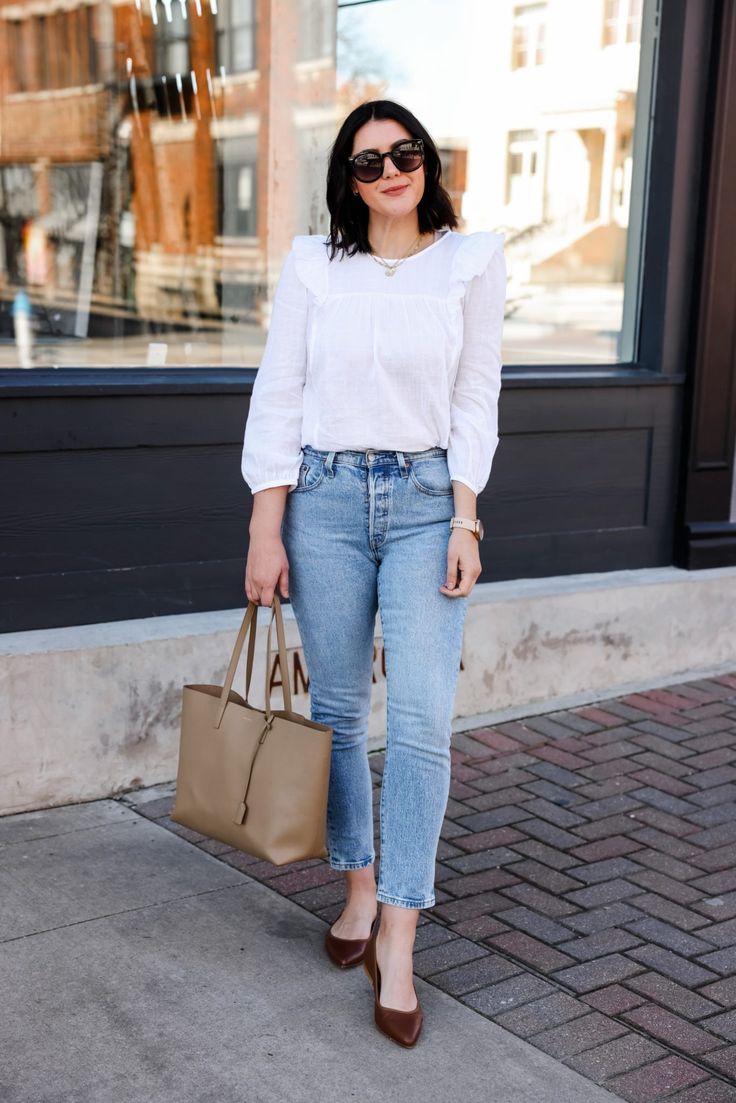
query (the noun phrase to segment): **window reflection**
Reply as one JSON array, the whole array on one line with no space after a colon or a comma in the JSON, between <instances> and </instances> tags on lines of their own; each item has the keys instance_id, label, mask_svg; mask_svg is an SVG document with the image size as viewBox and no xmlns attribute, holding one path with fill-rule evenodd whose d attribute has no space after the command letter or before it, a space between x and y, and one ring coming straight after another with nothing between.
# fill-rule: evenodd
<instances>
[{"instance_id":1,"label":"window reflection","mask_svg":"<svg viewBox=\"0 0 736 1103\"><path fill-rule=\"evenodd\" d=\"M219 0L215 18L216 52L216 67L226 73L241 73L256 69L255 48L255 0Z\"/></svg>"},{"instance_id":2,"label":"window reflection","mask_svg":"<svg viewBox=\"0 0 736 1103\"><path fill-rule=\"evenodd\" d=\"M258 365L265 339L274 287L293 234L327 231L324 185L328 153L341 118L358 103L374 98L396 98L422 118L439 146L443 175L464 232L486 229L504 232L509 279L505 356L506 363L614 363L619 357L634 164L633 157L643 11L641 0L610 0L584 6L514 0L378 0L107 0L89 3L49 0L40 13L34 0L18 0L0 12L7 68L3 88L3 140L0 152L0 367L19 365L12 309L22 291L30 305L33 345L28 366Z\"/></svg>"},{"instance_id":3,"label":"window reflection","mask_svg":"<svg viewBox=\"0 0 736 1103\"><path fill-rule=\"evenodd\" d=\"M536 3L515 7L513 15L512 49L512 68L516 69L541 65L545 62L544 44L547 13L547 3Z\"/></svg>"},{"instance_id":4,"label":"window reflection","mask_svg":"<svg viewBox=\"0 0 736 1103\"><path fill-rule=\"evenodd\" d=\"M176 73L187 74L189 70L189 24L187 18L186 6L177 0L171 0L160 3L156 0L152 8L152 15L155 20L155 69L158 74L172 76Z\"/></svg>"},{"instance_id":5,"label":"window reflection","mask_svg":"<svg viewBox=\"0 0 736 1103\"><path fill-rule=\"evenodd\" d=\"M605 0L605 8L603 26L603 45L607 46L638 42L640 37L642 12L642 0Z\"/></svg>"}]
</instances>

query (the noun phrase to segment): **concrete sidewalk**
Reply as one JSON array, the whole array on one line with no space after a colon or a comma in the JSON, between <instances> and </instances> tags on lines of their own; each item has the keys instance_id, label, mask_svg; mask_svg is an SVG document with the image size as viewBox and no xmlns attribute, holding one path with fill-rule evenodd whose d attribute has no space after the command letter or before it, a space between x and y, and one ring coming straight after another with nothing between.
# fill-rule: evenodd
<instances>
[{"instance_id":1,"label":"concrete sidewalk","mask_svg":"<svg viewBox=\"0 0 736 1103\"><path fill-rule=\"evenodd\" d=\"M424 1031L415 1049L403 1050L379 1033L372 1022L372 990L361 968L341 973L327 960L322 945L326 921L116 800L103 801L0 818L0 984L3 1012L0 1022L0 1098L5 1103L229 1103L384 1101L402 1097L402 1103L445 1103L451 1096L471 1103L609 1103L616 1097L417 976L415 985L425 1012Z\"/></svg>"}]
</instances>

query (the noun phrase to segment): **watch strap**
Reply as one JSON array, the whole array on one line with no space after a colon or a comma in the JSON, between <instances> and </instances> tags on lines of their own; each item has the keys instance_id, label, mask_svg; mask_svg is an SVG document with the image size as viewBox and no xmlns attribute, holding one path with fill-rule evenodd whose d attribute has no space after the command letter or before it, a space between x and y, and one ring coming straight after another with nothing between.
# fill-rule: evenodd
<instances>
[{"instance_id":1,"label":"watch strap","mask_svg":"<svg viewBox=\"0 0 736 1103\"><path fill-rule=\"evenodd\" d=\"M458 527L467 529L472 532L476 537L480 541L479 520L459 517L452 517L450 521L450 529Z\"/></svg>"}]
</instances>

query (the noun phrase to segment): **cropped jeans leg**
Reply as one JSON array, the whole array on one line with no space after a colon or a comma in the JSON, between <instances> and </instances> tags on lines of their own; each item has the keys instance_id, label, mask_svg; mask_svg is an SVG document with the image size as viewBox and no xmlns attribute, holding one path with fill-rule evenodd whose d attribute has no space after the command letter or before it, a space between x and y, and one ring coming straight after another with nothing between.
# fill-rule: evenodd
<instances>
[{"instance_id":1,"label":"cropped jeans leg","mask_svg":"<svg viewBox=\"0 0 736 1103\"><path fill-rule=\"evenodd\" d=\"M414 517L412 529L402 527L395 513L394 541L388 536L378 577L380 619L383 632L387 686L387 739L380 802L380 857L377 900L407 908L428 908L435 904L434 882L436 854L448 799L451 774L451 724L462 646L467 597L449 598L438 591L447 576L448 517L452 511L451 500L425 502L421 497L413 499L423 518ZM401 494L418 494L407 481L394 483L395 503L398 507Z\"/></svg>"},{"instance_id":2,"label":"cropped jeans leg","mask_svg":"<svg viewBox=\"0 0 736 1103\"><path fill-rule=\"evenodd\" d=\"M333 727L326 827L329 865L336 870L352 870L371 865L375 860L373 820L372 779L367 755L377 603L377 567L360 542L362 512L350 498L351 487L325 472L318 486L289 494L282 527L282 538L289 562L289 597L299 632L309 680L311 719Z\"/></svg>"}]
</instances>

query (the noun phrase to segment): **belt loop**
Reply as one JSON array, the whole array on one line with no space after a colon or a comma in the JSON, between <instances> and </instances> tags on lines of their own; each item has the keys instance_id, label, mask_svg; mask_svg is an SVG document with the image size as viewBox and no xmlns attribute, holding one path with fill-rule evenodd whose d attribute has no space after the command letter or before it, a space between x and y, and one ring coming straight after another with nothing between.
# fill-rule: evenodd
<instances>
[{"instance_id":1,"label":"belt loop","mask_svg":"<svg viewBox=\"0 0 736 1103\"><path fill-rule=\"evenodd\" d=\"M335 455L335 450L329 452L325 461L325 467L330 476L334 476L333 462Z\"/></svg>"},{"instance_id":2,"label":"belt loop","mask_svg":"<svg viewBox=\"0 0 736 1103\"><path fill-rule=\"evenodd\" d=\"M396 453L401 473L402 478L407 478L408 469L406 461L404 455L403 451L398 451L397 449Z\"/></svg>"}]
</instances>

